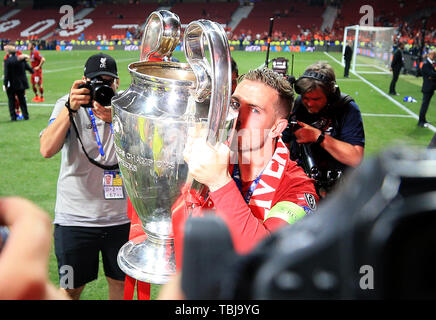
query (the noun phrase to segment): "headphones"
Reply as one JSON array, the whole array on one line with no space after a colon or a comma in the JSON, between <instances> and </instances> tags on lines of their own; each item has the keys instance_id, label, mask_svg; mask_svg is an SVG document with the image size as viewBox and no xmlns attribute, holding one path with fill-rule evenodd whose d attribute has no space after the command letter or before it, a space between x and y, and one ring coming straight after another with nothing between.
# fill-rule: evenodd
<instances>
[{"instance_id":1,"label":"headphones","mask_svg":"<svg viewBox=\"0 0 436 320\"><path fill-rule=\"evenodd\" d=\"M301 95L303 90L301 88L298 83L302 79L306 78L313 79L319 81L323 83L327 89L326 95L328 104L332 104L339 100L341 93L339 87L334 80L329 77L318 72L312 71L305 71L298 79L293 81L294 90L297 94Z\"/></svg>"}]
</instances>

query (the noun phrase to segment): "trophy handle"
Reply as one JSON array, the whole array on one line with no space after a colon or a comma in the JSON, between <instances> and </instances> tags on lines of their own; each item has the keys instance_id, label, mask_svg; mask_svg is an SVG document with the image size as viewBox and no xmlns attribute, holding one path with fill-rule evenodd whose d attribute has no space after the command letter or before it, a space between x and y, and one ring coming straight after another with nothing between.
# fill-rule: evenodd
<instances>
[{"instance_id":1,"label":"trophy handle","mask_svg":"<svg viewBox=\"0 0 436 320\"><path fill-rule=\"evenodd\" d=\"M179 17L175 14L167 10L159 10L151 13L147 19L144 30L140 52L140 61L161 60L166 56L170 56L177 45L179 43L181 30L181 25Z\"/></svg>"},{"instance_id":2,"label":"trophy handle","mask_svg":"<svg viewBox=\"0 0 436 320\"><path fill-rule=\"evenodd\" d=\"M217 23L207 20L198 20L190 23L186 28L184 35L184 46L186 58L192 69L197 79L194 95L196 101L203 102L210 95L210 102L208 116L208 126L207 141L213 145L222 142L226 139L227 135L220 132L225 126L230 101L231 89L231 64L230 51L227 37L223 28ZM205 43L206 41L209 53L209 61L205 55Z\"/></svg>"}]
</instances>

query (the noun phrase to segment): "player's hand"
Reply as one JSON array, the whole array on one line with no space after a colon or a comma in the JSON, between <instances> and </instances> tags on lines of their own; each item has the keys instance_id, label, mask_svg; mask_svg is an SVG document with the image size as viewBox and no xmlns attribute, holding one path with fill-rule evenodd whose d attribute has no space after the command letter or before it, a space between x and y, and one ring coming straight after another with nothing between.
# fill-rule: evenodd
<instances>
[{"instance_id":1,"label":"player's hand","mask_svg":"<svg viewBox=\"0 0 436 320\"><path fill-rule=\"evenodd\" d=\"M316 142L318 138L322 131L309 125L303 122L297 121L297 123L301 128L295 131L294 134L296 138L297 143L309 143Z\"/></svg>"},{"instance_id":2,"label":"player's hand","mask_svg":"<svg viewBox=\"0 0 436 320\"><path fill-rule=\"evenodd\" d=\"M111 123L112 121L112 109L109 105L108 107L103 106L97 102L95 100L93 103L94 109L93 107L93 112L95 116L108 123Z\"/></svg>"},{"instance_id":3,"label":"player's hand","mask_svg":"<svg viewBox=\"0 0 436 320\"><path fill-rule=\"evenodd\" d=\"M39 65L38 67L37 65L35 68L34 66L34 71L36 71L40 69Z\"/></svg>"},{"instance_id":4,"label":"player's hand","mask_svg":"<svg viewBox=\"0 0 436 320\"><path fill-rule=\"evenodd\" d=\"M84 84L87 82L84 80L75 80L70 91L69 99L70 101L70 108L77 111L81 106L82 105L84 105L89 104L90 100L90 93L89 89L85 88L79 88L79 85Z\"/></svg>"},{"instance_id":5,"label":"player's hand","mask_svg":"<svg viewBox=\"0 0 436 320\"><path fill-rule=\"evenodd\" d=\"M205 137L195 137L189 136L184 151L184 159L188 165L190 173L195 180L209 187L210 191L215 191L227 184L232 179L228 173L228 169L230 150L226 145L219 143L214 147L207 142Z\"/></svg>"}]
</instances>

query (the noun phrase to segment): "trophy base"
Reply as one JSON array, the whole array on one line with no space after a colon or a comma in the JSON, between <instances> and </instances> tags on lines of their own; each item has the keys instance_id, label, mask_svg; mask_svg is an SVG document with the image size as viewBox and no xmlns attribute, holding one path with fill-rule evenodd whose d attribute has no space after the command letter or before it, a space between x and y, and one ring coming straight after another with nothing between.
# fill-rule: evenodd
<instances>
[{"instance_id":1,"label":"trophy base","mask_svg":"<svg viewBox=\"0 0 436 320\"><path fill-rule=\"evenodd\" d=\"M117 257L118 264L122 271L129 276L140 281L155 284L165 284L176 271L173 239L161 239L148 236L146 240L140 243L135 243L133 239L126 243L120 250Z\"/></svg>"}]
</instances>

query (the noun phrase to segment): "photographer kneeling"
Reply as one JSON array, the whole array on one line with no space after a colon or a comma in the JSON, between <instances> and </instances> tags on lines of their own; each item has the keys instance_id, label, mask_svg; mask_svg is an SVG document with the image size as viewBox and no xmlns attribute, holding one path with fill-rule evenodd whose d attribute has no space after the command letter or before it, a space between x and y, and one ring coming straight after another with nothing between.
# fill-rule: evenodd
<instances>
[{"instance_id":1,"label":"photographer kneeling","mask_svg":"<svg viewBox=\"0 0 436 320\"><path fill-rule=\"evenodd\" d=\"M109 299L123 299L124 275L117 263L117 254L122 245L128 241L130 222L127 215L127 202L117 162L112 131L112 119L110 102L119 86L116 62L112 57L102 53L91 56L86 62L83 79L74 82L69 93L58 100L51 115L48 127L40 133L40 152L46 158L50 158L62 149L61 162L57 190L54 225L55 248L61 285L73 299L79 299L85 284L96 279L98 275L99 253L102 253L105 274L109 285ZM71 277L68 282L62 281L67 277L66 270L72 271Z\"/></svg>"},{"instance_id":2,"label":"photographer kneeling","mask_svg":"<svg viewBox=\"0 0 436 320\"><path fill-rule=\"evenodd\" d=\"M283 134L283 140L290 143L291 158L299 163L307 163L305 170L316 182L317 192L324 198L348 167L357 167L363 160L365 140L363 122L359 108L351 97L341 93L337 85L334 70L330 65L324 62L318 62L308 67L302 76L296 80L294 85L295 91L300 95L296 100L289 120L290 124Z\"/></svg>"}]
</instances>

